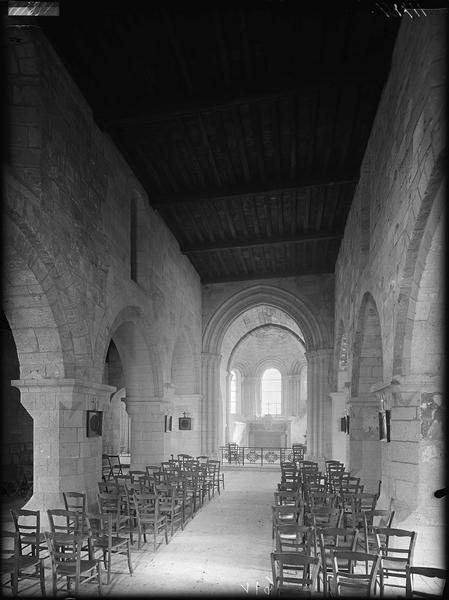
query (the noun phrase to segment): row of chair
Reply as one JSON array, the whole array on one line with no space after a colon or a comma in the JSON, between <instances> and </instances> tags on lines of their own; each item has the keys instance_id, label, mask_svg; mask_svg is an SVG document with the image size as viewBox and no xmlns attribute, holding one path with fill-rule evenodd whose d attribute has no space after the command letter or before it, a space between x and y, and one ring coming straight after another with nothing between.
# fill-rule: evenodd
<instances>
[{"instance_id":1,"label":"row of chair","mask_svg":"<svg viewBox=\"0 0 449 600\"><path fill-rule=\"evenodd\" d=\"M224 478L218 479L221 470L214 460L202 456L201 467L192 456L184 455L181 460L185 467L182 474L160 466L150 466L143 472L133 472L123 464L104 475L97 494L98 512L93 515L87 514L86 493L69 491L63 493L64 509L51 509L47 511L50 531L40 532L40 511L11 510L15 532L2 531L3 545L2 575L8 575L13 595L17 595L19 581L30 578L40 578L41 593L45 595L44 561L50 556L52 575L52 594L56 595L61 578L65 580L68 592L73 588L75 596L82 584L95 582L101 594L101 562L106 572L106 583L110 584L112 573L111 568L113 555L120 554L127 558L129 573L133 574L131 551L135 540L139 551L150 533L153 538L153 551L157 551L157 541L161 536L165 543L169 543L169 531L173 536L175 525L183 527L187 519L192 518L210 492L210 497L224 485ZM206 485L198 495L198 486L199 473L205 476ZM101 558L96 557L97 551L101 551Z\"/></svg>"},{"instance_id":2,"label":"row of chair","mask_svg":"<svg viewBox=\"0 0 449 600\"><path fill-rule=\"evenodd\" d=\"M376 505L379 494L365 494L357 485L351 493L334 482L341 482L341 476L345 471L338 465L326 466L326 474L319 473L317 464L310 461L296 461L295 463L281 464L281 480L275 492L275 502L272 507L274 548L271 557L274 593L283 593L291 590L313 592L322 590L322 594L336 596L349 594L374 595L377 586L383 596L388 577L405 578L405 587L409 594L413 591L412 577L415 572L412 562L416 538L416 532L393 528L394 510L377 510ZM446 577L445 571L432 569L432 576ZM333 469L340 473L329 486L332 477L328 473ZM325 485L326 489L314 487L317 483Z\"/></svg>"}]
</instances>

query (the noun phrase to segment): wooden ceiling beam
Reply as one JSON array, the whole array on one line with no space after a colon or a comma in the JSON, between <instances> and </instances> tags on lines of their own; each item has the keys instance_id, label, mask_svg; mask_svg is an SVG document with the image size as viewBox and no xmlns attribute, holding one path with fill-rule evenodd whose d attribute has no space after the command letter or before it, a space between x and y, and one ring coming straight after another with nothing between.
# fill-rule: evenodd
<instances>
[{"instance_id":1,"label":"wooden ceiling beam","mask_svg":"<svg viewBox=\"0 0 449 600\"><path fill-rule=\"evenodd\" d=\"M203 285L236 281L273 279L277 279L287 277L295 277L311 275L330 274L334 274L334 268L328 267L323 268L315 269L311 268L307 269L294 269L283 271L255 271L252 273L238 273L220 277L208 276L201 277L201 282Z\"/></svg>"},{"instance_id":2,"label":"wooden ceiling beam","mask_svg":"<svg viewBox=\"0 0 449 600\"><path fill-rule=\"evenodd\" d=\"M181 251L185 254L189 255L213 252L218 252L222 250L238 250L244 248L266 246L277 246L287 244L294 244L334 239L339 239L343 237L344 231L328 231L326 232L315 232L293 236L284 236L257 238L250 239L250 238L223 240L198 245L194 245L181 247Z\"/></svg>"},{"instance_id":3,"label":"wooden ceiling beam","mask_svg":"<svg viewBox=\"0 0 449 600\"><path fill-rule=\"evenodd\" d=\"M359 178L358 174L354 170L351 172L343 173L343 172L324 175L313 177L305 177L302 179L286 181L274 183L239 185L222 187L218 189L202 190L195 193L184 193L164 195L153 195L154 201L151 203L154 209L161 210L166 209L181 204L185 204L202 201L238 199L247 196L277 196L286 192L291 192L301 189L351 184L355 184Z\"/></svg>"},{"instance_id":4,"label":"wooden ceiling beam","mask_svg":"<svg viewBox=\"0 0 449 600\"><path fill-rule=\"evenodd\" d=\"M199 114L212 112L251 103L288 97L295 94L307 94L309 89L331 85L343 86L366 83L375 87L385 80L386 75L385 71L373 66L372 71L368 68L344 72L338 71L309 76L298 74L298 78L293 81L285 81L279 80L271 81L247 82L247 89L224 89L219 94L211 95L210 91L200 91L186 100L185 96L174 100L173 96L159 101L155 105L148 101L148 109L141 106L129 106L124 113L119 114L115 111L96 112L96 118L104 127L117 126L138 127L155 124L178 117L195 116ZM370 74L367 82L366 72Z\"/></svg>"}]
</instances>

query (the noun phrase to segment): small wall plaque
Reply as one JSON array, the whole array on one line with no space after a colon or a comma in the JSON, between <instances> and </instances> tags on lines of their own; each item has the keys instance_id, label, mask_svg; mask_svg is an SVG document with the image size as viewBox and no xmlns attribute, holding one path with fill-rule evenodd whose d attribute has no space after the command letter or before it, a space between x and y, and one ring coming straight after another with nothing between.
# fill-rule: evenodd
<instances>
[{"instance_id":1,"label":"small wall plaque","mask_svg":"<svg viewBox=\"0 0 449 600\"><path fill-rule=\"evenodd\" d=\"M189 417L180 417L179 420L179 430L191 430L191 418Z\"/></svg>"},{"instance_id":2,"label":"small wall plaque","mask_svg":"<svg viewBox=\"0 0 449 600\"><path fill-rule=\"evenodd\" d=\"M87 411L87 437L98 437L102 435L102 411Z\"/></svg>"}]
</instances>

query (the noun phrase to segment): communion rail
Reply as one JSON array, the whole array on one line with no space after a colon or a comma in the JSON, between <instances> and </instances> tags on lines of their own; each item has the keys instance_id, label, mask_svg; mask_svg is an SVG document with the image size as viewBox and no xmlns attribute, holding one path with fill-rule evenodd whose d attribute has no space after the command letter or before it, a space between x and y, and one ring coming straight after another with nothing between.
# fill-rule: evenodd
<instances>
[{"instance_id":1,"label":"communion rail","mask_svg":"<svg viewBox=\"0 0 449 600\"><path fill-rule=\"evenodd\" d=\"M249 447L243 446L226 445L219 448L221 453L221 460L222 464L255 465L280 465L281 462L289 462L295 460L303 460L306 449L305 446L281 447L265 447L253 446Z\"/></svg>"}]
</instances>

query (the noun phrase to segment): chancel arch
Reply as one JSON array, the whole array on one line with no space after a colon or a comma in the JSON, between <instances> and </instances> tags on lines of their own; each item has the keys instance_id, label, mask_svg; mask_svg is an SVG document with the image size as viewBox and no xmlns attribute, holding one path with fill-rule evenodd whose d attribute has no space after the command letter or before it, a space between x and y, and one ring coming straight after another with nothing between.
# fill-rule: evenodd
<instances>
[{"instance_id":1,"label":"chancel arch","mask_svg":"<svg viewBox=\"0 0 449 600\"><path fill-rule=\"evenodd\" d=\"M319 345L329 343L330 334L304 301L284 290L267 285L256 285L233 296L222 304L208 320L203 339L203 389L203 407L205 419L209 419L211 433L203 438L203 444L213 445L215 449L226 440L232 439L232 425L226 427L228 415L225 408L229 392L229 374L232 369L232 359L237 359L239 343L257 336L263 336L272 328L295 340L297 345L295 352L303 362L312 364L312 376L307 378L307 401L308 405L307 418L310 423L310 455L316 456L323 451L325 421L317 415L325 413L326 396L323 392L329 378L330 349ZM257 396L260 382L251 370L242 377L242 417L256 416ZM297 378L297 386L300 390L300 373L289 373L286 364L283 369L285 374L284 389L290 388L290 396L294 393L290 377ZM294 408L295 403L290 398L283 409L291 416L299 417ZM299 442L304 443L306 418L303 410L303 418ZM217 398L218 402L211 403L207 398ZM261 339L257 341L260 348ZM325 376L320 376L324 370Z\"/></svg>"}]
</instances>

